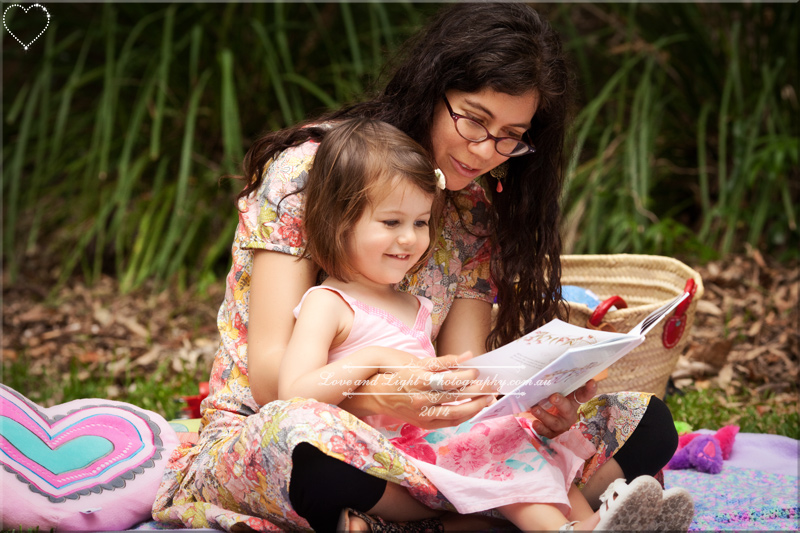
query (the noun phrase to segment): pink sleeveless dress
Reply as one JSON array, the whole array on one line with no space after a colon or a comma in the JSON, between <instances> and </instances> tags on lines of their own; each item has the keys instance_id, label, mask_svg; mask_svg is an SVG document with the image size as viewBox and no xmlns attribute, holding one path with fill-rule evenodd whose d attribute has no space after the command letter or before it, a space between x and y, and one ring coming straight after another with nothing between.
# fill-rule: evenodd
<instances>
[{"instance_id":1,"label":"pink sleeveless dress","mask_svg":"<svg viewBox=\"0 0 800 533\"><path fill-rule=\"evenodd\" d=\"M528 418L508 416L476 423L464 423L455 427L427 430L384 416L371 416L363 419L387 437L436 487L460 513L467 514L496 508L503 505L524 502L553 504L566 515L571 511L566 491L580 474L585 460L593 455L595 448L577 429L573 429L552 440L540 437L533 432ZM332 287L317 286L308 290L329 290L337 293L354 311L353 327L346 341L329 353L330 363L367 346L385 346L402 350L422 358L436 356L430 340L431 320L431 301L417 295L420 304L415 324L409 327L387 312L370 306ZM295 310L296 317L303 304L304 298Z\"/></svg>"}]
</instances>

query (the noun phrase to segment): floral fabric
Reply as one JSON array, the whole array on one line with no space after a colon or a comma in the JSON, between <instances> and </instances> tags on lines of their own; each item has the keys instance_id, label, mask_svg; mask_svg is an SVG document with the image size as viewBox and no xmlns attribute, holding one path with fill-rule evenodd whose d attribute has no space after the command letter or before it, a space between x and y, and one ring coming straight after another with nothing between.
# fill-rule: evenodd
<instances>
[{"instance_id":1,"label":"floral fabric","mask_svg":"<svg viewBox=\"0 0 800 533\"><path fill-rule=\"evenodd\" d=\"M409 457L411 461L460 513L467 514L490 510L504 505L523 502L548 504L557 506L563 514L568 515L571 509L567 493L577 474L581 471L584 460L592 456L595 450L576 428L551 440L537 436L533 431L529 419L523 417L505 416L480 422L433 430L425 430L409 424L380 429L393 445Z\"/></svg>"},{"instance_id":2,"label":"floral fabric","mask_svg":"<svg viewBox=\"0 0 800 533\"><path fill-rule=\"evenodd\" d=\"M250 278L254 248L299 255L302 249L301 221L303 194L292 194L304 183L318 145L310 141L280 153L266 171L263 185L253 195L239 202L239 221L232 248L233 263L226 281L226 295L217 317L221 341L210 375L211 394L203 403L203 425L197 445L178 448L170 459L152 511L155 520L173 526L237 529L240 523L258 531L308 530L308 523L294 512L288 498L292 451L299 442L307 442L328 454L376 476L406 486L413 496L434 509L453 509L449 502L409 460L379 432L338 407L311 401L273 402L261 408L251 396L247 371L247 333ZM453 195L445 209L442 231L429 264L400 284L403 290L431 298L434 339L455 298L477 298L491 303L496 292L489 275L490 242L479 236L486 232L487 202L484 193L476 183ZM585 479L621 446L640 419L649 398L645 395L604 401L618 409L599 404L596 412L581 421L581 428L601 451L584 470Z\"/></svg>"}]
</instances>

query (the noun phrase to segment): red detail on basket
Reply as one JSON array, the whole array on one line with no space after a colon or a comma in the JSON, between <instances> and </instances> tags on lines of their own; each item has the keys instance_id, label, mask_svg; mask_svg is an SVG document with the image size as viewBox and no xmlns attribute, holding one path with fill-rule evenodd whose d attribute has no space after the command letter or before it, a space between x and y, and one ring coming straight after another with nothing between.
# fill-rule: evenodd
<instances>
[{"instance_id":1,"label":"red detail on basket","mask_svg":"<svg viewBox=\"0 0 800 533\"><path fill-rule=\"evenodd\" d=\"M604 317L612 306L616 306L618 308L627 308L627 303L619 296L612 296L599 304L590 317L589 322L593 326L598 327L601 323Z\"/></svg>"},{"instance_id":2,"label":"red detail on basket","mask_svg":"<svg viewBox=\"0 0 800 533\"><path fill-rule=\"evenodd\" d=\"M662 343L664 347L670 349L677 345L682 336L685 329L686 321L686 314L674 315L668 319L664 326L662 337Z\"/></svg>"}]
</instances>

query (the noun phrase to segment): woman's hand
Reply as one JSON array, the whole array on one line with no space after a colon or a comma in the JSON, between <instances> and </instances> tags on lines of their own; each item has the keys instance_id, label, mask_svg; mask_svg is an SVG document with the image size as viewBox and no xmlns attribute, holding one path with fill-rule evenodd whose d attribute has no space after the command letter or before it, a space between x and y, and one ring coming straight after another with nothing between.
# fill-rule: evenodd
<instances>
[{"instance_id":1,"label":"woman's hand","mask_svg":"<svg viewBox=\"0 0 800 533\"><path fill-rule=\"evenodd\" d=\"M577 411L581 404L585 403L595 396L597 389L595 380L589 380L584 386L566 396L556 393L548 397L549 405L545 401L531 409L529 413L533 418L532 426L539 435L549 438L554 438L572 427L577 420Z\"/></svg>"},{"instance_id":2,"label":"woman's hand","mask_svg":"<svg viewBox=\"0 0 800 533\"><path fill-rule=\"evenodd\" d=\"M476 381L478 373L476 369L459 369L457 364L471 358L470 352L458 356L452 355L428 359L416 359L397 368L384 368L359 388L353 396L342 401L339 406L358 416L387 415L426 429L432 429L457 425L467 420L494 401L495 383Z\"/></svg>"}]
</instances>

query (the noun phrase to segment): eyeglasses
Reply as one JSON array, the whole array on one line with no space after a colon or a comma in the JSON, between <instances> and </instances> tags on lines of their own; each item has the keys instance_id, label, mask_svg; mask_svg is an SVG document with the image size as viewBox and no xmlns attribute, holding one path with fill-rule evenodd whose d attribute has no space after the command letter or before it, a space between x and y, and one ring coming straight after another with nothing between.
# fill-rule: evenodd
<instances>
[{"instance_id":1,"label":"eyeglasses","mask_svg":"<svg viewBox=\"0 0 800 533\"><path fill-rule=\"evenodd\" d=\"M495 143L495 149L500 154L509 157L520 156L537 151L533 145L511 137L494 137L483 125L468 117L455 113L446 97L442 96L450 116L454 122L454 127L461 137L471 142L482 142L488 139L492 139Z\"/></svg>"}]
</instances>

